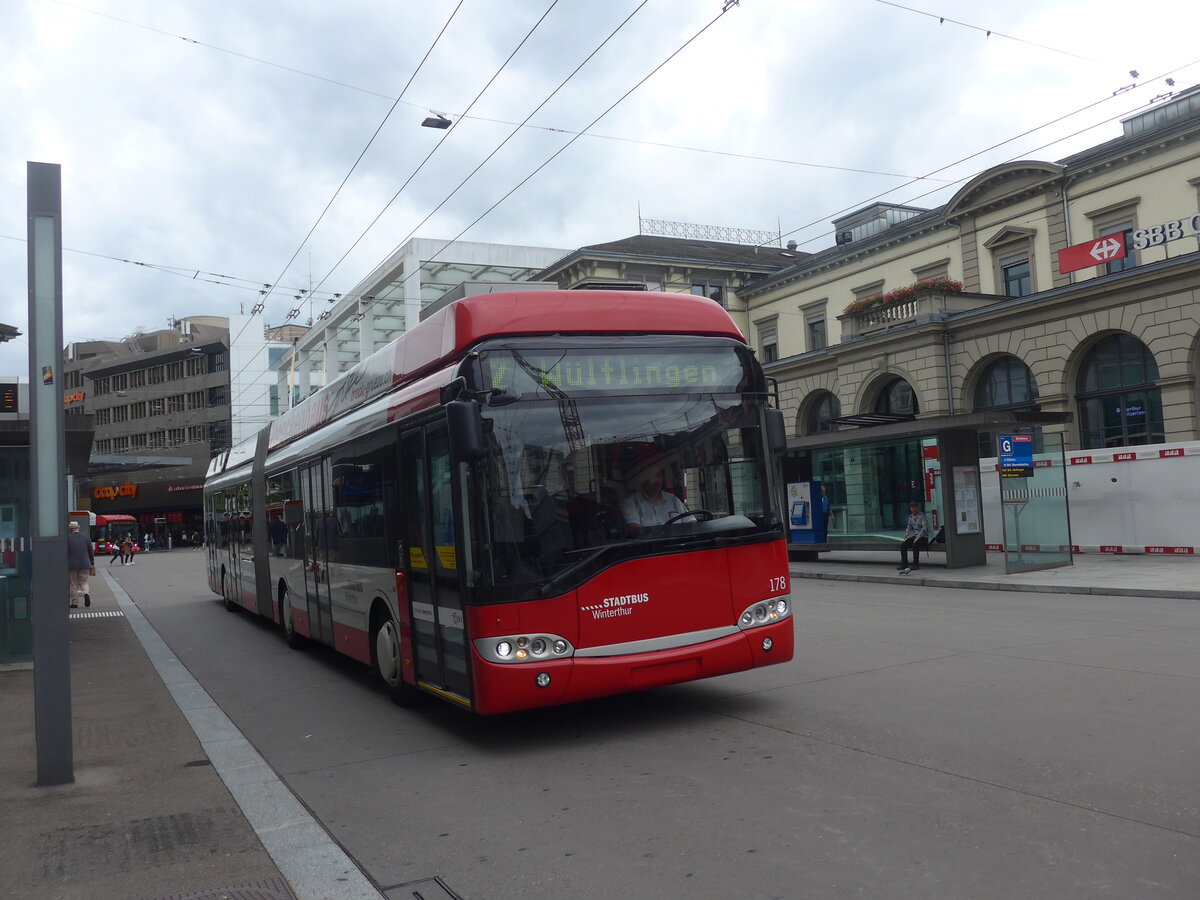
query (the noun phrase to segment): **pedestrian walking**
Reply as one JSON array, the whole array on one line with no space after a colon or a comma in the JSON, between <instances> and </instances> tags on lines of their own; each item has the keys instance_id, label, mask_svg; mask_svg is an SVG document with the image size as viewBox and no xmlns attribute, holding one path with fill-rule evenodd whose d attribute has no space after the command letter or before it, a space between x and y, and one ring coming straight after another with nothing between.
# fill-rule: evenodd
<instances>
[{"instance_id":1,"label":"pedestrian walking","mask_svg":"<svg viewBox=\"0 0 1200 900\"><path fill-rule=\"evenodd\" d=\"M89 574L95 574L94 563L94 553L90 539L80 532L79 522L71 521L68 526L67 547L67 561L69 581L69 603L71 608L78 608L78 597L82 595L85 607L90 607L91 603L88 578Z\"/></svg>"},{"instance_id":2,"label":"pedestrian walking","mask_svg":"<svg viewBox=\"0 0 1200 900\"><path fill-rule=\"evenodd\" d=\"M123 561L123 555L122 544L118 539L117 541L109 540L109 548L111 552L110 567L119 559Z\"/></svg>"},{"instance_id":3,"label":"pedestrian walking","mask_svg":"<svg viewBox=\"0 0 1200 900\"><path fill-rule=\"evenodd\" d=\"M927 517L920 510L919 504L912 501L909 505L909 516L900 550L901 554L900 574L907 575L913 570L919 569L919 556L920 550L928 546L929 528ZM913 560L910 568L908 561L908 550L912 550Z\"/></svg>"},{"instance_id":4,"label":"pedestrian walking","mask_svg":"<svg viewBox=\"0 0 1200 900\"><path fill-rule=\"evenodd\" d=\"M123 539L121 544L122 558L122 565L133 565L133 542L131 537L127 534Z\"/></svg>"}]
</instances>

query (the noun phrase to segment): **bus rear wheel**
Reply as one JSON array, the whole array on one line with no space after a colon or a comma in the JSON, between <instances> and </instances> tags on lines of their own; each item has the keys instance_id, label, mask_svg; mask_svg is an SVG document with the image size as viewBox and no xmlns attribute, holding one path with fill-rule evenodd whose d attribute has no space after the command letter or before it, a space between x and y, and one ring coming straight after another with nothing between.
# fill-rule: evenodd
<instances>
[{"instance_id":1,"label":"bus rear wheel","mask_svg":"<svg viewBox=\"0 0 1200 900\"><path fill-rule=\"evenodd\" d=\"M379 609L373 617L372 654L375 671L387 689L390 697L396 705L407 708L416 704L421 696L418 689L404 681L401 659L401 646L399 632L391 615L386 609Z\"/></svg>"}]
</instances>

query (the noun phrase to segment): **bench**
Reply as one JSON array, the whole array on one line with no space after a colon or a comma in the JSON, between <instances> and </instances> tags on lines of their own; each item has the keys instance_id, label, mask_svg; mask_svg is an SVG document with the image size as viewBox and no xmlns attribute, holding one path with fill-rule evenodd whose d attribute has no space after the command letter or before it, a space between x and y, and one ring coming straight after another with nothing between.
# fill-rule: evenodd
<instances>
[{"instance_id":1,"label":"bench","mask_svg":"<svg viewBox=\"0 0 1200 900\"><path fill-rule=\"evenodd\" d=\"M788 543L787 548L789 561L816 561L819 553L839 551L881 551L897 553L900 548L901 540L864 540L862 541L846 541L819 543ZM923 554L932 553L943 553L947 550L945 542L930 543L919 551Z\"/></svg>"}]
</instances>

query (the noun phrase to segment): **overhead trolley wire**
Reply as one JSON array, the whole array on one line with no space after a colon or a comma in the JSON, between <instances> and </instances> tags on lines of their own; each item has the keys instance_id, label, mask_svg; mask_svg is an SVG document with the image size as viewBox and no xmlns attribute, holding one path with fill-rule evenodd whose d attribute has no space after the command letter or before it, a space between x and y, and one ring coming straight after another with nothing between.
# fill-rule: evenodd
<instances>
[{"instance_id":1,"label":"overhead trolley wire","mask_svg":"<svg viewBox=\"0 0 1200 900\"><path fill-rule=\"evenodd\" d=\"M616 28L606 37L539 103L526 116L486 157L482 160L415 226L411 229L406 237L397 243L389 253L389 257L407 243L421 227L461 190L473 176L517 135L523 126L560 92L571 80L580 71L645 7L649 0L642 0ZM332 274L375 224L399 194L394 196L320 282L318 288ZM443 246L438 252L447 249Z\"/></svg>"},{"instance_id":2,"label":"overhead trolley wire","mask_svg":"<svg viewBox=\"0 0 1200 900\"><path fill-rule=\"evenodd\" d=\"M353 250L400 194L406 188L432 157L456 128L459 123L455 122L444 132L439 140L403 183L393 196L346 252L321 280L316 287L319 288L332 274ZM495 81L559 2L559 0L553 0L496 71L492 75L472 100L468 110L476 104ZM238 373L239 376L249 365L249 360ZM286 317L285 322L289 321L294 317L290 314Z\"/></svg>"},{"instance_id":3,"label":"overhead trolley wire","mask_svg":"<svg viewBox=\"0 0 1200 900\"><path fill-rule=\"evenodd\" d=\"M371 221L358 237L318 283L318 287L324 283L359 244L412 181L421 171L425 165L457 128L459 121L454 121L424 158L410 174L400 187ZM553 0L550 4L497 70L478 92L467 107L467 112L478 102L553 9L557 6L559 0Z\"/></svg>"},{"instance_id":4,"label":"overhead trolley wire","mask_svg":"<svg viewBox=\"0 0 1200 900\"><path fill-rule=\"evenodd\" d=\"M913 179L800 226L780 235L786 237L862 207L867 204L959 165L1019 139L1056 124L1108 102L1125 93L1130 88L1123 88L1112 92L1107 96L987 147L939 167L920 177ZM1143 85L1169 76L1199 63L1199 58L1146 80ZM1075 135L1070 135L1051 142L1036 149L1044 149ZM826 232L801 243L810 243L830 234ZM921 196L945 189L945 184ZM1088 127L1085 131L1106 123L1100 122ZM972 175L956 181L968 180ZM1130 113L1122 113L1117 119ZM763 244L756 246L767 247Z\"/></svg>"},{"instance_id":5,"label":"overhead trolley wire","mask_svg":"<svg viewBox=\"0 0 1200 900\"><path fill-rule=\"evenodd\" d=\"M572 145L593 126L600 121L635 91L701 36L736 5L736 0L727 0L720 12L605 109L577 134L530 172L521 180L477 217L431 255L430 261L435 261L438 255L454 244L467 232L493 211ZM406 281L417 273L410 273L405 276Z\"/></svg>"},{"instance_id":6,"label":"overhead trolley wire","mask_svg":"<svg viewBox=\"0 0 1200 900\"><path fill-rule=\"evenodd\" d=\"M375 130L341 182L292 256L284 267L276 281L282 279L320 223L379 134L401 100L403 96L423 67L461 8L464 0L460 0L415 68L396 99ZM270 297L270 289L263 299L263 304Z\"/></svg>"},{"instance_id":7,"label":"overhead trolley wire","mask_svg":"<svg viewBox=\"0 0 1200 900\"><path fill-rule=\"evenodd\" d=\"M390 101L395 101L416 109L428 109L430 105L402 99L368 88L341 81L300 69L112 15L91 10L63 0L51 0L55 3L188 43L339 87ZM822 163L700 147L607 134L590 133L585 136L593 139L641 145L750 161L899 178L914 177L903 173L856 168ZM447 112L452 119L460 119L514 126L514 121L463 113ZM524 128L562 134L580 134L576 130L553 126L522 123Z\"/></svg>"},{"instance_id":8,"label":"overhead trolley wire","mask_svg":"<svg viewBox=\"0 0 1200 900\"><path fill-rule=\"evenodd\" d=\"M599 114L586 126L533 170L476 218L430 256L429 261L436 261L439 254L448 249L480 221L487 216L587 132L591 128L701 36L737 4L736 0L726 0L720 13L708 22ZM348 329L349 325L335 326L334 333ZM405 274L405 282L415 274L416 272ZM380 301L374 300L368 304L368 309ZM625 25L623 21L617 30ZM568 78L574 75L574 70Z\"/></svg>"},{"instance_id":9,"label":"overhead trolley wire","mask_svg":"<svg viewBox=\"0 0 1200 900\"><path fill-rule=\"evenodd\" d=\"M332 205L401 100L404 94L423 67L438 44L463 4L464 0L459 0L408 79L398 96L375 130L324 208L274 282L267 286L266 291L254 308L261 312L278 282L283 278ZM253 314L230 340L231 347L253 320ZM251 362L258 354L254 354L238 372L238 376L248 368ZM287 315L285 322L290 321L293 316ZM305 295L310 291L302 291Z\"/></svg>"},{"instance_id":10,"label":"overhead trolley wire","mask_svg":"<svg viewBox=\"0 0 1200 900\"><path fill-rule=\"evenodd\" d=\"M1032 41L1001 32L995 29L976 25L958 20L942 14L932 13L889 0L875 0L876 3L938 20L939 24L948 23L983 33L988 37L994 36L1084 61L1100 65L1109 65L1098 60L1044 44Z\"/></svg>"}]
</instances>

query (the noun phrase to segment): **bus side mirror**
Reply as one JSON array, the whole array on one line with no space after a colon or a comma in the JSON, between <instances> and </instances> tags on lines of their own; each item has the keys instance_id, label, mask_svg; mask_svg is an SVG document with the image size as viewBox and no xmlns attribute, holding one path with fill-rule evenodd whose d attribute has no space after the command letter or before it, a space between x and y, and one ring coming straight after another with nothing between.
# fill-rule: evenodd
<instances>
[{"instance_id":1,"label":"bus side mirror","mask_svg":"<svg viewBox=\"0 0 1200 900\"><path fill-rule=\"evenodd\" d=\"M456 462L467 462L479 459L486 455L480 404L474 400L454 400L445 404L452 459Z\"/></svg>"},{"instance_id":2,"label":"bus side mirror","mask_svg":"<svg viewBox=\"0 0 1200 900\"><path fill-rule=\"evenodd\" d=\"M768 437L771 451L775 456L782 456L787 451L786 421L782 411L775 408L766 409Z\"/></svg>"}]
</instances>

